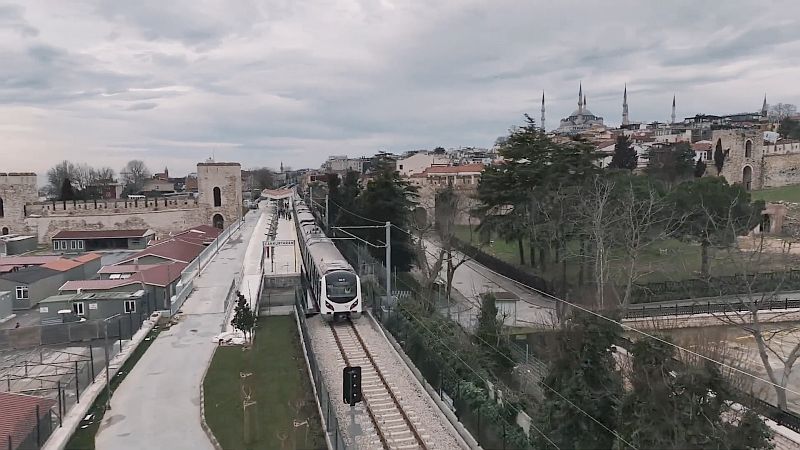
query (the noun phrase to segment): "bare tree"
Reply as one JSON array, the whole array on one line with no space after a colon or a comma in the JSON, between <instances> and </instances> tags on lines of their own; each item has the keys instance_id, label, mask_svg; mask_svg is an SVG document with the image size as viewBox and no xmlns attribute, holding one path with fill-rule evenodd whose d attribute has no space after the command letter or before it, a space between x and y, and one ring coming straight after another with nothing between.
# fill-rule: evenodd
<instances>
[{"instance_id":1,"label":"bare tree","mask_svg":"<svg viewBox=\"0 0 800 450\"><path fill-rule=\"evenodd\" d=\"M143 161L139 160L130 160L120 172L125 188L126 193L131 194L137 193L142 191L144 187L145 181L151 177L151 173Z\"/></svg>"},{"instance_id":2,"label":"bare tree","mask_svg":"<svg viewBox=\"0 0 800 450\"><path fill-rule=\"evenodd\" d=\"M49 169L47 173L48 185L47 187L49 196L53 198L60 198L61 190L65 179L75 180L76 166L71 161L64 160Z\"/></svg>"},{"instance_id":3,"label":"bare tree","mask_svg":"<svg viewBox=\"0 0 800 450\"><path fill-rule=\"evenodd\" d=\"M796 105L787 103L777 103L777 104L769 106L768 116L774 120L780 121L788 117L794 116L797 112Z\"/></svg>"}]
</instances>

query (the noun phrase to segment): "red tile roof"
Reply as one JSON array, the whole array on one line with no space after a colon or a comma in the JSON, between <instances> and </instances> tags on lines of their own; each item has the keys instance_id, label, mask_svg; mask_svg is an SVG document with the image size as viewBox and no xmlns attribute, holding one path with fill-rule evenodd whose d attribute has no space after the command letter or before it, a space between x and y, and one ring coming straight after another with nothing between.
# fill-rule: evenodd
<instances>
[{"instance_id":1,"label":"red tile roof","mask_svg":"<svg viewBox=\"0 0 800 450\"><path fill-rule=\"evenodd\" d=\"M51 261L57 260L61 258L60 256L8 256L6 257L0 257L0 265L14 265L18 266L37 265L41 265Z\"/></svg>"},{"instance_id":2,"label":"red tile roof","mask_svg":"<svg viewBox=\"0 0 800 450\"><path fill-rule=\"evenodd\" d=\"M79 262L84 263L96 260L101 258L101 256L95 253L86 253L74 258L74 260Z\"/></svg>"},{"instance_id":3,"label":"red tile roof","mask_svg":"<svg viewBox=\"0 0 800 450\"><path fill-rule=\"evenodd\" d=\"M41 267L47 268L53 270L64 272L73 269L82 265L83 264L75 260L65 259L61 259L52 261L42 265Z\"/></svg>"},{"instance_id":4,"label":"red tile roof","mask_svg":"<svg viewBox=\"0 0 800 450\"><path fill-rule=\"evenodd\" d=\"M170 264L161 264L143 271L138 274L145 284L163 287L173 282L181 277L181 272L186 268L188 264L182 263L174 263Z\"/></svg>"},{"instance_id":5,"label":"red tile roof","mask_svg":"<svg viewBox=\"0 0 800 450\"><path fill-rule=\"evenodd\" d=\"M713 146L711 142L697 142L692 144L692 149L695 151L706 151L710 150L714 147Z\"/></svg>"},{"instance_id":6,"label":"red tile roof","mask_svg":"<svg viewBox=\"0 0 800 450\"><path fill-rule=\"evenodd\" d=\"M454 174L458 173L481 172L483 171L485 167L484 164L477 163L475 164L469 164L458 166L433 166L425 169L424 173L433 174Z\"/></svg>"},{"instance_id":7,"label":"red tile roof","mask_svg":"<svg viewBox=\"0 0 800 450\"><path fill-rule=\"evenodd\" d=\"M97 239L120 238L141 238L155 233L146 229L135 229L133 230L89 230L83 231L63 230L54 235L51 239Z\"/></svg>"},{"instance_id":8,"label":"red tile roof","mask_svg":"<svg viewBox=\"0 0 800 450\"><path fill-rule=\"evenodd\" d=\"M0 439L5 447L11 437L11 448L16 449L36 427L36 407L39 406L39 412L40 416L44 416L48 414L48 410L56 404L55 400L48 399L29 395L5 392L0 392L0 405L2 405L2 414L0 414Z\"/></svg>"},{"instance_id":9,"label":"red tile roof","mask_svg":"<svg viewBox=\"0 0 800 450\"><path fill-rule=\"evenodd\" d=\"M100 274L106 274L129 273L135 273L146 270L153 267L157 267L157 264L121 264L117 265L104 266L99 269L97 273Z\"/></svg>"},{"instance_id":10,"label":"red tile roof","mask_svg":"<svg viewBox=\"0 0 800 450\"><path fill-rule=\"evenodd\" d=\"M154 244L147 248L120 262L130 264L136 259L148 256L155 256L180 262L191 262L201 253L205 246L201 244L173 238L169 240Z\"/></svg>"}]
</instances>

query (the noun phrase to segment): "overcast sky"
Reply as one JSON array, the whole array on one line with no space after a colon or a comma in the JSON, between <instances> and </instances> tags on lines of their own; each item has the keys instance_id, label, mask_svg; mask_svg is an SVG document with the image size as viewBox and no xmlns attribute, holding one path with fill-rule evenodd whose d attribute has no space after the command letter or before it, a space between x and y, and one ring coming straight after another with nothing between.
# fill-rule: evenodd
<instances>
[{"instance_id":1,"label":"overcast sky","mask_svg":"<svg viewBox=\"0 0 800 450\"><path fill-rule=\"evenodd\" d=\"M765 91L770 102L800 103L800 4L797 0L708 2L437 0L157 0L0 1L0 171L44 171L62 158L120 169L129 158L143 159L152 170L169 166L172 175L192 171L195 163L213 155L218 161L240 161L244 167L267 166L318 167L329 154L368 155L382 149L397 152L424 147L489 146L527 111L538 120L542 91L546 92L548 129L577 107L577 84L582 81L591 111L615 125L621 121L622 86L627 83L632 121L668 120L673 93L677 96L678 118L699 113L728 113L759 110Z\"/></svg>"}]
</instances>

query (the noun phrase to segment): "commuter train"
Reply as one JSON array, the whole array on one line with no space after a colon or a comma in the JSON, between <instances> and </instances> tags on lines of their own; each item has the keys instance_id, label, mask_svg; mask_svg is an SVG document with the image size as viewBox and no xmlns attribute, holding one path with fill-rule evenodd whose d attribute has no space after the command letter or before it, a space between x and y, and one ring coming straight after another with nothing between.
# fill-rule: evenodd
<instances>
[{"instance_id":1,"label":"commuter train","mask_svg":"<svg viewBox=\"0 0 800 450\"><path fill-rule=\"evenodd\" d=\"M295 197L293 211L294 219L303 265L303 274L313 296L320 314L327 320L334 320L347 317L358 318L362 311L362 296L360 280L354 269L342 255L334 244L319 227L313 214L299 197Z\"/></svg>"}]
</instances>

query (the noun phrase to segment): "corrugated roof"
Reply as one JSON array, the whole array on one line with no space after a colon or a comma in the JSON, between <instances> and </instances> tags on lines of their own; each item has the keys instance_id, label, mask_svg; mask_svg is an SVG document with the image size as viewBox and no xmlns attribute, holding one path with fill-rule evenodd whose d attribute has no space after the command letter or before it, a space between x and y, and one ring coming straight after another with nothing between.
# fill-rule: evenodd
<instances>
[{"instance_id":1,"label":"corrugated roof","mask_svg":"<svg viewBox=\"0 0 800 450\"><path fill-rule=\"evenodd\" d=\"M62 257L53 255L54 256L12 256L0 257L0 265L15 265L19 266L32 265L41 265L54 260L60 259Z\"/></svg>"},{"instance_id":2,"label":"corrugated roof","mask_svg":"<svg viewBox=\"0 0 800 450\"><path fill-rule=\"evenodd\" d=\"M118 280L81 280L67 281L59 288L59 292L66 291L75 291L80 290L84 291L99 290L106 290L133 284L141 284L141 280L135 275L129 278Z\"/></svg>"},{"instance_id":3,"label":"corrugated roof","mask_svg":"<svg viewBox=\"0 0 800 450\"><path fill-rule=\"evenodd\" d=\"M146 229L135 229L133 230L85 230L81 231L75 230L63 230L54 235L51 239L97 239L120 238L141 238L155 233Z\"/></svg>"},{"instance_id":4,"label":"corrugated roof","mask_svg":"<svg viewBox=\"0 0 800 450\"><path fill-rule=\"evenodd\" d=\"M55 400L28 395L6 392L0 392L0 405L2 405L2 414L0 414L0 437L4 446L8 445L9 435L11 439L11 448L17 448L36 427L36 407L38 406L40 415L45 416L48 410L56 404Z\"/></svg>"},{"instance_id":5,"label":"corrugated roof","mask_svg":"<svg viewBox=\"0 0 800 450\"><path fill-rule=\"evenodd\" d=\"M150 268L158 266L157 264L121 264L115 265L104 266L99 269L97 273L100 274L133 273L135 273L146 270Z\"/></svg>"},{"instance_id":6,"label":"corrugated roof","mask_svg":"<svg viewBox=\"0 0 800 450\"><path fill-rule=\"evenodd\" d=\"M80 261L78 262L84 263L96 260L101 258L101 255L94 253L85 253L73 259L76 261Z\"/></svg>"},{"instance_id":7,"label":"corrugated roof","mask_svg":"<svg viewBox=\"0 0 800 450\"><path fill-rule=\"evenodd\" d=\"M29 284L61 273L58 271L37 266L34 267L28 267L20 269L16 271L7 273L0 275L0 278L24 284Z\"/></svg>"},{"instance_id":8,"label":"corrugated roof","mask_svg":"<svg viewBox=\"0 0 800 450\"><path fill-rule=\"evenodd\" d=\"M138 274L145 284L164 287L181 277L182 271L189 265L185 263L173 263L171 264L162 264L143 271Z\"/></svg>"},{"instance_id":9,"label":"corrugated roof","mask_svg":"<svg viewBox=\"0 0 800 450\"><path fill-rule=\"evenodd\" d=\"M180 262L190 262L198 256L206 246L203 245L184 241L182 240L173 239L155 244L147 248L120 262L129 264L136 259L148 256L155 256Z\"/></svg>"}]
</instances>

